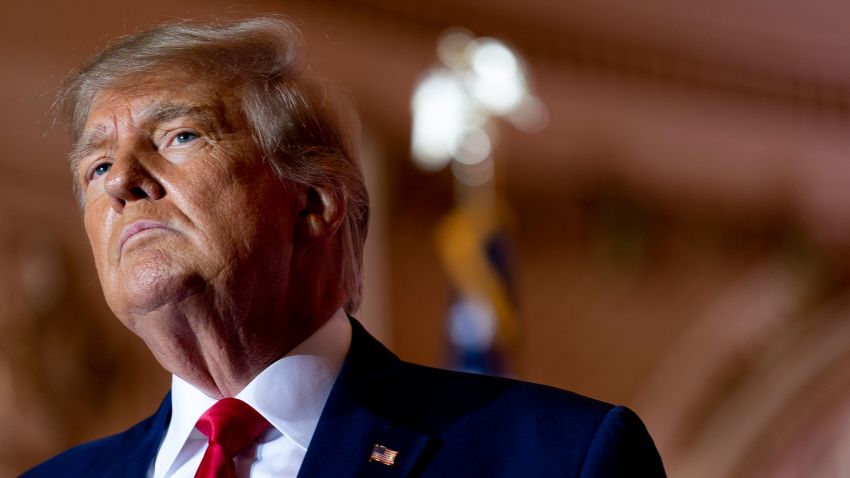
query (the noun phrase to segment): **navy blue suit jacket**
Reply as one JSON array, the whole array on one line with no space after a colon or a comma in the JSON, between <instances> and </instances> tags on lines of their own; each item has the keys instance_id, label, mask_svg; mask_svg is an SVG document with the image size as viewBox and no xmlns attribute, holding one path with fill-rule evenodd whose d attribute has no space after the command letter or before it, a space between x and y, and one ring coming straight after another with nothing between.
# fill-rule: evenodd
<instances>
[{"instance_id":1,"label":"navy blue suit jacket","mask_svg":"<svg viewBox=\"0 0 850 478\"><path fill-rule=\"evenodd\" d=\"M386 477L444 477L664 477L664 469L655 447L640 419L627 408L614 406L554 388L506 379L458 373L415 365L401 361L367 333L358 322L354 321L351 348L325 407L298 476L303 478ZM167 395L156 414L120 434L77 446L23 474L27 477L100 477L143 478L154 458L170 418L171 402ZM368 459L376 443L398 452L394 466L388 466Z\"/></svg>"}]
</instances>

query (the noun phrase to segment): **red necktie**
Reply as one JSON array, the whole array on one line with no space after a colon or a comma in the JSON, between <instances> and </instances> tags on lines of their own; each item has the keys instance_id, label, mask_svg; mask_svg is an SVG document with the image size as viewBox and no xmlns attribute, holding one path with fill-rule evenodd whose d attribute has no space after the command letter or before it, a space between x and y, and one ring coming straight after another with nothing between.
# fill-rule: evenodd
<instances>
[{"instance_id":1,"label":"red necktie","mask_svg":"<svg viewBox=\"0 0 850 478\"><path fill-rule=\"evenodd\" d=\"M208 447L194 478L236 478L234 458L256 441L260 434L269 426L269 422L248 404L236 398L225 398L220 400L206 411L197 422L196 428L208 438Z\"/></svg>"}]
</instances>

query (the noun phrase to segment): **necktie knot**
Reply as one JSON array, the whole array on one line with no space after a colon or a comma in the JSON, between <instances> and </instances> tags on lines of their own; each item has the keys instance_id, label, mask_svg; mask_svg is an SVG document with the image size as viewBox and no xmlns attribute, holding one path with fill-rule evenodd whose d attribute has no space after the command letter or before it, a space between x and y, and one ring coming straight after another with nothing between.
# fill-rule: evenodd
<instances>
[{"instance_id":1,"label":"necktie knot","mask_svg":"<svg viewBox=\"0 0 850 478\"><path fill-rule=\"evenodd\" d=\"M236 398L225 398L220 400L206 411L197 422L196 428L209 439L208 449L196 476L233 476L233 459L252 444L269 425L268 421L248 404ZM219 471L208 474L206 470L213 468Z\"/></svg>"}]
</instances>

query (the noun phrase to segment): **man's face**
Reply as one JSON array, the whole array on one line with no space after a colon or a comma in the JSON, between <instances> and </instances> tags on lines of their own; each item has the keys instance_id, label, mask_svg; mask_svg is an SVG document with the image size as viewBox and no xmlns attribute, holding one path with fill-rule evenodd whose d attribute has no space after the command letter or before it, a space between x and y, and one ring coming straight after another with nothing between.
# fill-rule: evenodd
<instances>
[{"instance_id":1,"label":"man's face","mask_svg":"<svg viewBox=\"0 0 850 478\"><path fill-rule=\"evenodd\" d=\"M216 300L251 300L251 291L285 290L292 251L294 222L298 211L295 192L280 181L258 152L236 98L224 87L182 75L162 74L139 77L132 87L101 91L92 104L83 133L72 155L75 175L83 193L85 225L106 299L114 313L132 330L144 336L143 317L216 290Z\"/></svg>"}]
</instances>

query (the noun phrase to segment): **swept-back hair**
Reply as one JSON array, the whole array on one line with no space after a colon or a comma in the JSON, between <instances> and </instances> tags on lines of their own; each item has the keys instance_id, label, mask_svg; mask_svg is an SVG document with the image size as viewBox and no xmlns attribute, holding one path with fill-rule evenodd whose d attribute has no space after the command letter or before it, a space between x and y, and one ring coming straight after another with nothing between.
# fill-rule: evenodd
<instances>
[{"instance_id":1,"label":"swept-back hair","mask_svg":"<svg viewBox=\"0 0 850 478\"><path fill-rule=\"evenodd\" d=\"M57 98L56 106L67 121L73 141L79 140L94 98L102 90L131 84L135 77L163 70L183 71L218 84L231 85L235 90L257 146L282 180L320 188L333 195L346 211L339 232L340 245L343 253L342 278L348 297L344 310L351 313L358 309L361 298L361 273L363 250L367 231L369 204L361 167L357 141L359 137L358 124L354 115L329 89L309 75L301 60L302 36L293 23L277 18L256 18L229 23L200 24L190 23L164 24L150 30L124 37L95 56L69 77Z\"/></svg>"}]
</instances>

